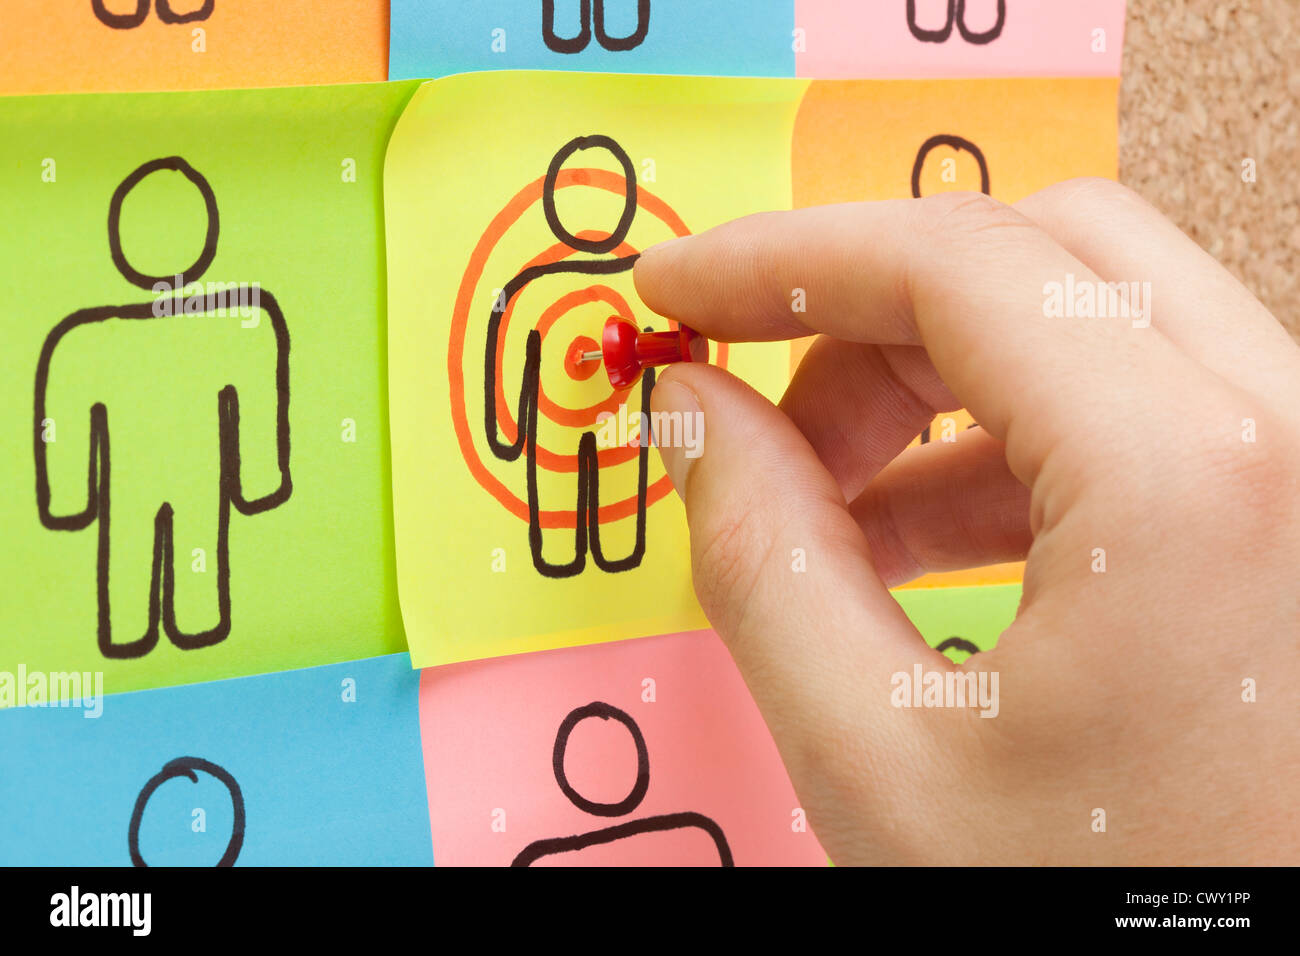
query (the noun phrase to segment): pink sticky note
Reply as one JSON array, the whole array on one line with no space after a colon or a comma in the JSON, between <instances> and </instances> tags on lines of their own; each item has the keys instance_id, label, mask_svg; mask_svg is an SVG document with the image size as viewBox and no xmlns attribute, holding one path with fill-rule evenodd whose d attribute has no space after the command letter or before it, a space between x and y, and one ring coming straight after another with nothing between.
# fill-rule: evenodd
<instances>
[{"instance_id":1,"label":"pink sticky note","mask_svg":"<svg viewBox=\"0 0 1300 956\"><path fill-rule=\"evenodd\" d=\"M796 75L806 78L907 78L989 76L1115 76L1120 74L1126 0L796 0Z\"/></svg>"},{"instance_id":2,"label":"pink sticky note","mask_svg":"<svg viewBox=\"0 0 1300 956\"><path fill-rule=\"evenodd\" d=\"M807 825L774 743L726 649L712 631L700 631L427 668L421 675L420 714L435 865L484 865L826 865L826 855Z\"/></svg>"}]
</instances>

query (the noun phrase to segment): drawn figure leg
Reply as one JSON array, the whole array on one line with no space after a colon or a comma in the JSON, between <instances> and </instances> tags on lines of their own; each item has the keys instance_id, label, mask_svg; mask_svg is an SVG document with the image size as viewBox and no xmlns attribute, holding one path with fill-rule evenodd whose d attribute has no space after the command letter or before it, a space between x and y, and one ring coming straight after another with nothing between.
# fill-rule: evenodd
<instances>
[{"instance_id":1,"label":"drawn figure leg","mask_svg":"<svg viewBox=\"0 0 1300 956\"><path fill-rule=\"evenodd\" d=\"M160 513L152 515L138 508L112 507L109 483L106 477L101 484L98 523L97 597L98 609L98 646L106 658L123 659L143 656L156 646L159 636L161 571L163 546L159 523Z\"/></svg>"},{"instance_id":2,"label":"drawn figure leg","mask_svg":"<svg viewBox=\"0 0 1300 956\"><path fill-rule=\"evenodd\" d=\"M634 546L625 558L611 560L605 557L601 544L599 514L599 464L595 432L587 431L582 437L579 449L579 475L585 475L588 494L586 514L592 557L597 566L608 572L620 572L639 566L644 556L646 544L646 516L650 444L649 425L651 412L650 399L655 380L655 370L651 368L645 370L641 384L641 411L647 434L643 434L638 456L637 508Z\"/></svg>"},{"instance_id":3,"label":"drawn figure leg","mask_svg":"<svg viewBox=\"0 0 1300 956\"><path fill-rule=\"evenodd\" d=\"M579 467L576 478L574 557L570 562L560 564L547 561L543 555L543 537L540 519L541 507L537 476L537 439L541 338L537 329L528 333L523 383L524 399L521 403L520 430L524 441L530 521L529 530L530 548L535 569L544 576L558 578L574 576L585 568L587 549L586 505L588 498L588 477L586 469Z\"/></svg>"},{"instance_id":4,"label":"drawn figure leg","mask_svg":"<svg viewBox=\"0 0 1300 956\"><path fill-rule=\"evenodd\" d=\"M160 509L160 524L164 537L163 564L163 624L169 639L181 649L195 649L218 643L229 635L231 623L229 584L229 528L230 502L216 481L210 481L212 491L208 496L188 495L182 510L175 512L169 504ZM183 630L178 621L212 623L215 615L216 623L206 629ZM214 591L216 608L213 615Z\"/></svg>"}]
</instances>

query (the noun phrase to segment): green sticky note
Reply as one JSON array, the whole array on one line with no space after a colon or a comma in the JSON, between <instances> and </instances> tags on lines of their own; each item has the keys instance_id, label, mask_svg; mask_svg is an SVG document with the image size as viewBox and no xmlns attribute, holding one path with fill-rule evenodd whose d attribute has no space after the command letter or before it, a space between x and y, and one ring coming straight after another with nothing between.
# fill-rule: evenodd
<instances>
[{"instance_id":1,"label":"green sticky note","mask_svg":"<svg viewBox=\"0 0 1300 956\"><path fill-rule=\"evenodd\" d=\"M386 363L382 174L387 139L415 83L221 92L0 98L0 281L9 301L0 318L0 404L8 412L0 436L0 473L6 494L0 508L0 569L7 593L0 605L0 672L102 671L107 693L312 666L405 650L393 560L385 369Z\"/></svg>"},{"instance_id":2,"label":"green sticky note","mask_svg":"<svg viewBox=\"0 0 1300 956\"><path fill-rule=\"evenodd\" d=\"M1016 584L962 587L910 588L894 590L892 594L929 645L941 650L954 661L960 663L973 652L991 650L1004 630L1013 623L1020 601L1023 586Z\"/></svg>"}]
</instances>

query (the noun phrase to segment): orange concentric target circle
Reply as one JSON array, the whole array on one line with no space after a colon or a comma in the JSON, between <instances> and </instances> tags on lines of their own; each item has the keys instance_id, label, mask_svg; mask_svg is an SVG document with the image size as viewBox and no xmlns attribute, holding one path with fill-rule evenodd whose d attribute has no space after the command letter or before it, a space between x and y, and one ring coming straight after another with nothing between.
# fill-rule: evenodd
<instances>
[{"instance_id":1,"label":"orange concentric target circle","mask_svg":"<svg viewBox=\"0 0 1300 956\"><path fill-rule=\"evenodd\" d=\"M482 384L465 380L464 361L466 346L482 348L481 342L467 343L472 308L477 300L475 295L490 255L507 231L543 198L545 175L527 184L495 215L473 250L459 286L451 324L447 363L452 419L461 455L477 483L517 518L529 521L528 504L495 476L480 457L467 416L467 389ZM560 319L575 308L595 302L605 303L615 313L637 320L629 303L611 287L596 281L562 295L543 310L534 326L544 339ZM544 381L539 385L538 414L560 425L570 427L592 426L601 410L616 413L628 390L613 390L599 402L582 408L569 408L547 396ZM494 396L500 432L507 443L516 440L518 426L504 391L503 370L505 335L516 301L511 301L502 313L495 359L497 388ZM598 168L560 169L555 190L577 186L600 189L625 196L624 176ZM691 231L667 203L638 185L636 208L662 222L676 236L687 236ZM554 472L577 472L577 451L558 453L539 444L536 450L537 467ZM637 514L637 496L631 496L600 506L597 519L604 525ZM515 270L515 275L531 266L548 264L586 254L557 242ZM574 509L542 510L538 515L541 528L574 529L577 523ZM635 460L639 450L634 447L601 448L597 458L602 468ZM647 487L646 506L659 501L671 491L671 480L665 475ZM625 242L612 251L615 258L635 255L638 251ZM714 363L726 368L727 346L719 343ZM577 235L583 239L607 238L609 233L585 232Z\"/></svg>"}]
</instances>

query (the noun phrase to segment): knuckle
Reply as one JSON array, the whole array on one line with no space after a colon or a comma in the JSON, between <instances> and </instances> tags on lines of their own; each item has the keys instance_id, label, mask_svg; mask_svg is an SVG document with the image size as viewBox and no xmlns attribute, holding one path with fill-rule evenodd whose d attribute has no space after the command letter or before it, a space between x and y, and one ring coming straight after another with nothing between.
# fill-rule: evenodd
<instances>
[{"instance_id":1,"label":"knuckle","mask_svg":"<svg viewBox=\"0 0 1300 956\"><path fill-rule=\"evenodd\" d=\"M985 238L1005 232L1016 234L1035 227L1029 219L1013 208L983 193L955 191L942 193L921 199L932 238L950 242L967 242L973 239Z\"/></svg>"},{"instance_id":2,"label":"knuckle","mask_svg":"<svg viewBox=\"0 0 1300 956\"><path fill-rule=\"evenodd\" d=\"M1085 217L1089 220L1109 221L1119 215L1129 220L1132 213L1149 214L1153 209L1142 196L1129 187L1112 180L1100 177L1079 177L1050 186L1042 192L1052 205L1067 207L1070 214Z\"/></svg>"},{"instance_id":3,"label":"knuckle","mask_svg":"<svg viewBox=\"0 0 1300 956\"><path fill-rule=\"evenodd\" d=\"M1234 501L1253 506L1271 509L1295 496L1297 467L1294 453L1288 454L1279 446L1242 442L1238 448L1219 446L1205 456L1203 474L1208 483L1210 491L1229 496Z\"/></svg>"},{"instance_id":4,"label":"knuckle","mask_svg":"<svg viewBox=\"0 0 1300 956\"><path fill-rule=\"evenodd\" d=\"M1260 419L1260 433L1279 437L1251 442L1233 439L1213 441L1207 439L1186 449L1181 467L1187 476L1187 486L1193 499L1202 502L1201 513L1209 531L1221 540L1249 540L1255 547L1267 549L1280 543L1282 536L1293 535L1300 520L1300 502L1296 499L1300 485L1300 445L1277 421Z\"/></svg>"},{"instance_id":5,"label":"knuckle","mask_svg":"<svg viewBox=\"0 0 1300 956\"><path fill-rule=\"evenodd\" d=\"M1098 202L1142 202L1138 194L1129 188L1113 180L1102 177L1084 176L1065 180L1047 187L1042 191L1042 195L1067 201Z\"/></svg>"}]
</instances>

